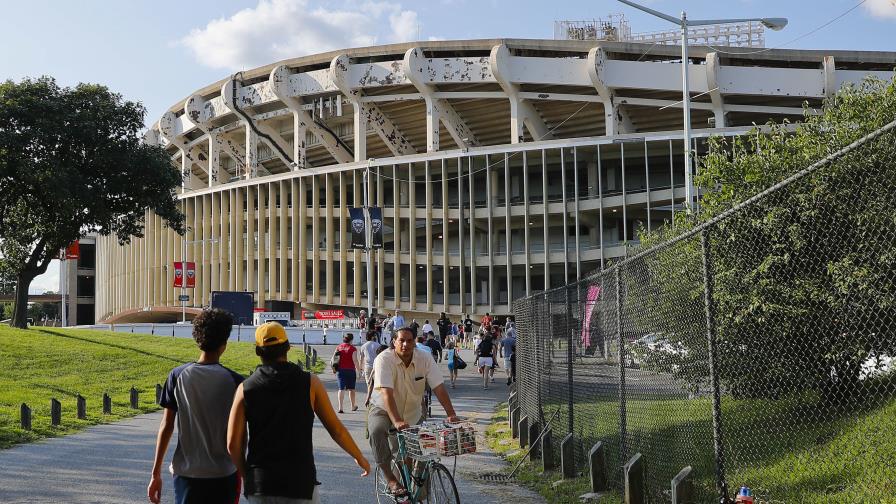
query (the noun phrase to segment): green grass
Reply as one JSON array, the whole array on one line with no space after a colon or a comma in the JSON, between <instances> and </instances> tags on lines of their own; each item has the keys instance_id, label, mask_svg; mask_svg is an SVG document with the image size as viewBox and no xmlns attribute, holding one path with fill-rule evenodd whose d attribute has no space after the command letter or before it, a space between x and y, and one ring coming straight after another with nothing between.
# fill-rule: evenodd
<instances>
[{"instance_id":1,"label":"green grass","mask_svg":"<svg viewBox=\"0 0 896 504\"><path fill-rule=\"evenodd\" d=\"M33 329L24 330L0 327L0 449L42 438L68 434L92 425L111 422L139 414L158 410L155 404L155 383L163 384L172 367L198 359L199 350L191 339L85 330ZM222 358L222 364L246 376L259 362L252 343L230 342ZM19 412L21 403L26 403L33 409L32 431L20 429ZM58 428L50 425L50 398L57 398L62 403L62 423ZM79 393L87 400L87 420L76 419L76 398ZM129 407L129 390L133 386L140 392L138 410ZM105 391L112 398L112 414L102 414L102 396ZM290 360L304 359L302 352L295 349L290 352ZM314 371L321 372L324 363L319 361Z\"/></svg>"},{"instance_id":2,"label":"green grass","mask_svg":"<svg viewBox=\"0 0 896 504\"><path fill-rule=\"evenodd\" d=\"M515 475L517 481L535 491L545 498L549 504L576 504L580 502L579 497L584 494L590 492L590 484L587 478L581 477L569 480L554 486L554 482L561 479L558 471L542 472L540 463L533 463L525 461ZM492 418L492 422L486 431L486 439L489 446L497 455L505 459L509 464L506 472L508 475L525 454L525 450L519 450L519 441L511 438L511 432L507 416L507 405L505 403L499 406ZM622 500L618 493L610 493L600 500L600 504L621 504Z\"/></svg>"},{"instance_id":3,"label":"green grass","mask_svg":"<svg viewBox=\"0 0 896 504\"><path fill-rule=\"evenodd\" d=\"M817 399L802 394L787 399L771 400L724 400L722 406L728 482L732 492L741 485L751 486L764 499L785 502L838 503L849 502L896 502L896 399L881 400L873 407L861 411L837 412L817 405ZM706 496L714 495L714 471L711 402L709 398L694 399L627 400L627 426L631 451L642 451L649 479L653 476L655 485L667 490L669 481L683 466L693 466L698 492ZM600 439L608 448L608 461L612 466L618 458L619 405L616 401L593 401L576 404L574 421L577 435L585 437L586 447ZM563 404L555 425L567 425L566 408ZM557 407L548 405L544 410L551 413Z\"/></svg>"}]
</instances>

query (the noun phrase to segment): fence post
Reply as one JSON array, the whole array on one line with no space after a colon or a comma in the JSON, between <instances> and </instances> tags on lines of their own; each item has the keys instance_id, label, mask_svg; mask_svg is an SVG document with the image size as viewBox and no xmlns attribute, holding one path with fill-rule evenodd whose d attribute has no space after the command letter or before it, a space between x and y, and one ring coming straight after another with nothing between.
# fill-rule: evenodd
<instances>
[{"instance_id":1,"label":"fence post","mask_svg":"<svg viewBox=\"0 0 896 504\"><path fill-rule=\"evenodd\" d=\"M86 409L86 401L84 397L78 394L77 399L77 419L83 420L87 418Z\"/></svg>"},{"instance_id":2,"label":"fence post","mask_svg":"<svg viewBox=\"0 0 896 504\"><path fill-rule=\"evenodd\" d=\"M671 482L671 496L672 504L686 504L694 502L694 489L692 480L689 477L692 470L691 466L687 466L680 471L673 479Z\"/></svg>"},{"instance_id":3,"label":"fence post","mask_svg":"<svg viewBox=\"0 0 896 504\"><path fill-rule=\"evenodd\" d=\"M644 487L645 481L644 476L645 476L641 453L636 453L624 466L623 470L624 474L624 504L646 504L645 491Z\"/></svg>"},{"instance_id":4,"label":"fence post","mask_svg":"<svg viewBox=\"0 0 896 504\"><path fill-rule=\"evenodd\" d=\"M318 358L318 353L316 349L312 348L312 366L316 366Z\"/></svg>"},{"instance_id":5,"label":"fence post","mask_svg":"<svg viewBox=\"0 0 896 504\"><path fill-rule=\"evenodd\" d=\"M130 390L129 398L130 400L130 407L133 409L138 409L139 405L139 393L136 388L132 386Z\"/></svg>"},{"instance_id":6,"label":"fence post","mask_svg":"<svg viewBox=\"0 0 896 504\"><path fill-rule=\"evenodd\" d=\"M520 409L518 405L512 409L509 417L509 421L511 426L511 434L513 440L519 437L519 423Z\"/></svg>"},{"instance_id":7,"label":"fence post","mask_svg":"<svg viewBox=\"0 0 896 504\"><path fill-rule=\"evenodd\" d=\"M575 477L574 443L574 437L572 433L568 433L561 443L561 470L563 479L570 479Z\"/></svg>"},{"instance_id":8,"label":"fence post","mask_svg":"<svg viewBox=\"0 0 896 504\"><path fill-rule=\"evenodd\" d=\"M159 383L155 384L155 404L160 406L162 394L162 387Z\"/></svg>"},{"instance_id":9,"label":"fence post","mask_svg":"<svg viewBox=\"0 0 896 504\"><path fill-rule=\"evenodd\" d=\"M548 428L542 437L540 451L541 451L543 471L549 471L554 469L553 447L552 438L552 429Z\"/></svg>"},{"instance_id":10,"label":"fence post","mask_svg":"<svg viewBox=\"0 0 896 504\"><path fill-rule=\"evenodd\" d=\"M572 312L570 290L575 286L571 285L565 288L566 314L565 312L566 321L565 326L568 339L567 344L567 380L568 390L567 405L568 411L567 428L569 433L574 432L574 401L573 378L573 358L574 360L573 343Z\"/></svg>"},{"instance_id":11,"label":"fence post","mask_svg":"<svg viewBox=\"0 0 896 504\"><path fill-rule=\"evenodd\" d=\"M538 437L541 431L541 427L537 421L533 421L528 426L528 433L527 437L530 448L529 454L530 456L530 461L534 462L538 457L540 453L540 446Z\"/></svg>"},{"instance_id":12,"label":"fence post","mask_svg":"<svg viewBox=\"0 0 896 504\"><path fill-rule=\"evenodd\" d=\"M728 491L725 472L725 465L721 405L721 395L717 364L717 350L714 295L714 275L712 269L712 253L709 232L707 228L700 233L703 262L703 270L705 293L704 299L705 303L706 330L709 352L709 371L713 395L712 399L713 419L713 435L716 475L716 485L720 500L723 504L729 501Z\"/></svg>"},{"instance_id":13,"label":"fence post","mask_svg":"<svg viewBox=\"0 0 896 504\"><path fill-rule=\"evenodd\" d=\"M529 426L529 419L527 415L525 415L518 421L518 431L520 448L526 448L529 444L530 441L528 437L529 433L528 424Z\"/></svg>"},{"instance_id":14,"label":"fence post","mask_svg":"<svg viewBox=\"0 0 896 504\"><path fill-rule=\"evenodd\" d=\"M103 414L111 414L112 410L111 397L105 392L102 399L103 404L102 406Z\"/></svg>"},{"instance_id":15,"label":"fence post","mask_svg":"<svg viewBox=\"0 0 896 504\"><path fill-rule=\"evenodd\" d=\"M20 409L20 424L22 429L30 431L32 428L32 412L30 407L26 403L22 403Z\"/></svg>"},{"instance_id":16,"label":"fence post","mask_svg":"<svg viewBox=\"0 0 896 504\"><path fill-rule=\"evenodd\" d=\"M589 471L591 490L594 493L609 490L609 485L606 474L606 461L604 448L602 442L597 442L589 452L588 456L589 462Z\"/></svg>"},{"instance_id":17,"label":"fence post","mask_svg":"<svg viewBox=\"0 0 896 504\"><path fill-rule=\"evenodd\" d=\"M623 465L627 458L627 446L626 439L627 433L626 410L626 401L625 378L626 374L625 361L625 344L622 327L621 273L620 272L621 267L618 263L615 268L616 298L616 328L618 340L619 368L619 406L620 464Z\"/></svg>"},{"instance_id":18,"label":"fence post","mask_svg":"<svg viewBox=\"0 0 896 504\"><path fill-rule=\"evenodd\" d=\"M50 404L51 408L51 426L58 427L61 423L61 403L55 398L51 398Z\"/></svg>"}]
</instances>

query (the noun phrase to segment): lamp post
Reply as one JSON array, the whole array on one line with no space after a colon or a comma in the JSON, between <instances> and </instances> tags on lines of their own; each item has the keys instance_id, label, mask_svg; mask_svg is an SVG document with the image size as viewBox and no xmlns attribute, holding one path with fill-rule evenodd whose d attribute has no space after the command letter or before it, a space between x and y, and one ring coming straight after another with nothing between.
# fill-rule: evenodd
<instances>
[{"instance_id":1,"label":"lamp post","mask_svg":"<svg viewBox=\"0 0 896 504\"><path fill-rule=\"evenodd\" d=\"M688 28L692 26L699 26L758 21L767 28L777 31L783 29L788 23L787 18L746 18L695 20L688 20L686 12L682 11L679 18L666 14L628 0L618 0L620 2L677 25L681 28L682 70L682 97L684 128L683 138L684 142L685 172L685 191L686 209L690 212L696 210L696 205L693 182L693 169L691 161L691 138L690 103L688 73Z\"/></svg>"}]
</instances>

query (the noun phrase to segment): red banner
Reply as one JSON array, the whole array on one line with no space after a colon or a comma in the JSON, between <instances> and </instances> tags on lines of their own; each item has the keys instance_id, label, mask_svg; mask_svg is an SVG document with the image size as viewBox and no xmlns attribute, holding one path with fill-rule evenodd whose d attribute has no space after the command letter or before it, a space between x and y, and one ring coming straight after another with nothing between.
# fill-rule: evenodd
<instances>
[{"instance_id":1,"label":"red banner","mask_svg":"<svg viewBox=\"0 0 896 504\"><path fill-rule=\"evenodd\" d=\"M176 287L195 288L195 262L174 262L174 279L173 286Z\"/></svg>"},{"instance_id":2,"label":"red banner","mask_svg":"<svg viewBox=\"0 0 896 504\"><path fill-rule=\"evenodd\" d=\"M75 241L66 248L65 253L65 259L79 259L79 241Z\"/></svg>"},{"instance_id":3,"label":"red banner","mask_svg":"<svg viewBox=\"0 0 896 504\"><path fill-rule=\"evenodd\" d=\"M302 320L331 320L344 319L345 317L344 310L323 310L312 312L303 310L301 314Z\"/></svg>"}]
</instances>

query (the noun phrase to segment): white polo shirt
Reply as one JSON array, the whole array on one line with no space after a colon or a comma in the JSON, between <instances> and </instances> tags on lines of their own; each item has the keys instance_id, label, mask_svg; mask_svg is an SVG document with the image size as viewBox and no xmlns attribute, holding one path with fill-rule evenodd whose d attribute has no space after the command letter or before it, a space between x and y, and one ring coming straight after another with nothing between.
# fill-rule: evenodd
<instances>
[{"instance_id":1,"label":"white polo shirt","mask_svg":"<svg viewBox=\"0 0 896 504\"><path fill-rule=\"evenodd\" d=\"M410 424L415 424L422 417L422 400L427 383L432 390L443 383L443 376L432 355L415 347L411 363L406 367L401 359L392 349L384 351L374 361L374 390L371 400L373 405L385 411L385 401L380 389L384 387L392 389L398 411L404 420Z\"/></svg>"}]
</instances>

